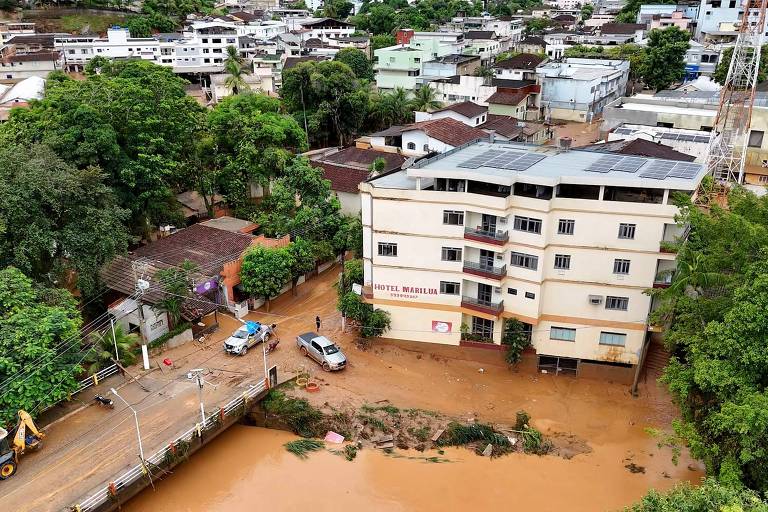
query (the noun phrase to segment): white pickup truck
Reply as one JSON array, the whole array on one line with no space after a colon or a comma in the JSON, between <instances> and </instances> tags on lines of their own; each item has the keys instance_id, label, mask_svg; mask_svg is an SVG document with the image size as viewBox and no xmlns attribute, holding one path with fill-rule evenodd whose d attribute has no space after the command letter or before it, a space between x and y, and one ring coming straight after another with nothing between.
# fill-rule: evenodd
<instances>
[{"instance_id":1,"label":"white pickup truck","mask_svg":"<svg viewBox=\"0 0 768 512\"><path fill-rule=\"evenodd\" d=\"M302 354L313 359L320 364L325 371L341 370L346 367L347 361L345 355L332 341L325 337L313 332L308 332L297 337L297 344Z\"/></svg>"},{"instance_id":2,"label":"white pickup truck","mask_svg":"<svg viewBox=\"0 0 768 512\"><path fill-rule=\"evenodd\" d=\"M251 347L261 342L265 342L269 339L273 332L274 324L271 326L266 324L262 324L258 322L251 322L250 325L246 324L241 327L225 340L224 344L224 348L227 353L244 356Z\"/></svg>"}]
</instances>

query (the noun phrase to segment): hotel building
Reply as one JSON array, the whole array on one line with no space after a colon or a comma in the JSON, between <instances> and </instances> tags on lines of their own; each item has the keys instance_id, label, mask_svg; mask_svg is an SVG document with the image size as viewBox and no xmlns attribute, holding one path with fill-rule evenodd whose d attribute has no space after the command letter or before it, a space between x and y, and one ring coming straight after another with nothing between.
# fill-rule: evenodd
<instances>
[{"instance_id":1,"label":"hotel building","mask_svg":"<svg viewBox=\"0 0 768 512\"><path fill-rule=\"evenodd\" d=\"M664 250L664 242L674 241L681 231L674 218L678 210L672 203L671 192L693 195L705 171L700 164L521 144L476 141L360 184L364 239L364 294L366 301L391 313L391 338L458 345L465 339L500 344L505 321L514 317L525 324L542 367L576 370L582 361L624 366L637 365L649 331L647 320L653 299L644 291L669 284L669 272L675 268L675 254Z\"/></svg>"}]
</instances>

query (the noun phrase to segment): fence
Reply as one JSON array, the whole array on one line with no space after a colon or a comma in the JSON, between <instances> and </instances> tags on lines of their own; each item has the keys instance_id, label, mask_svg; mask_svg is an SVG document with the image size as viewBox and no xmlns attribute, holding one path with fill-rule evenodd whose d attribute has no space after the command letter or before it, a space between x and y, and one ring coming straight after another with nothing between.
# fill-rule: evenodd
<instances>
[{"instance_id":1,"label":"fence","mask_svg":"<svg viewBox=\"0 0 768 512\"><path fill-rule=\"evenodd\" d=\"M73 395L81 392L89 387L97 385L101 381L106 378L115 374L119 371L117 364L113 364L84 379L80 381L80 384L77 390L72 393Z\"/></svg>"},{"instance_id":2,"label":"fence","mask_svg":"<svg viewBox=\"0 0 768 512\"><path fill-rule=\"evenodd\" d=\"M234 413L238 416L245 415L247 401L255 398L268 389L266 382L263 381L251 387L240 396L234 399L213 413L205 417L205 423L195 425L176 438L163 448L147 458L144 464L138 464L124 473L95 493L84 499L78 504L70 508L75 512L88 512L96 510L106 504L111 503L117 504L115 500L122 489L126 489L142 478L149 477L149 473L153 466L161 468L164 463L176 457L176 446L187 446L196 438L202 439L202 434L208 429L216 429L225 417L230 416Z\"/></svg>"}]
</instances>

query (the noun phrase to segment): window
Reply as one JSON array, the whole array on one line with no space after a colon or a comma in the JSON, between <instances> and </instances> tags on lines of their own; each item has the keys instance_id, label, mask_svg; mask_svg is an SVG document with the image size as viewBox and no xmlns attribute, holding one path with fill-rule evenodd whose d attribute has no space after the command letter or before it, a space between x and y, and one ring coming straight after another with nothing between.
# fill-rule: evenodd
<instances>
[{"instance_id":1,"label":"window","mask_svg":"<svg viewBox=\"0 0 768 512\"><path fill-rule=\"evenodd\" d=\"M203 38L202 41L204 43L208 43L208 39L207 38Z\"/></svg>"},{"instance_id":2,"label":"window","mask_svg":"<svg viewBox=\"0 0 768 512\"><path fill-rule=\"evenodd\" d=\"M492 339L493 335L494 321L492 320L477 317L473 317L472 322L472 334L480 336L486 339Z\"/></svg>"},{"instance_id":3,"label":"window","mask_svg":"<svg viewBox=\"0 0 768 512\"><path fill-rule=\"evenodd\" d=\"M621 223L619 227L618 238L623 239L635 239L636 224L631 224Z\"/></svg>"},{"instance_id":4,"label":"window","mask_svg":"<svg viewBox=\"0 0 768 512\"><path fill-rule=\"evenodd\" d=\"M609 332L600 332L599 344L604 345L621 346L625 346L626 340L626 334Z\"/></svg>"},{"instance_id":5,"label":"window","mask_svg":"<svg viewBox=\"0 0 768 512\"><path fill-rule=\"evenodd\" d=\"M558 222L558 234L573 235L575 226L575 220L571 219L560 219Z\"/></svg>"},{"instance_id":6,"label":"window","mask_svg":"<svg viewBox=\"0 0 768 512\"><path fill-rule=\"evenodd\" d=\"M218 43L220 44L221 43L221 39L219 38L214 38L210 41L215 44Z\"/></svg>"},{"instance_id":7,"label":"window","mask_svg":"<svg viewBox=\"0 0 768 512\"><path fill-rule=\"evenodd\" d=\"M227 38L226 41L228 44L233 44L235 43L235 39L233 38Z\"/></svg>"},{"instance_id":8,"label":"window","mask_svg":"<svg viewBox=\"0 0 768 512\"><path fill-rule=\"evenodd\" d=\"M750 132L748 144L749 147L753 147L760 148L762 144L764 132L763 131L751 130Z\"/></svg>"},{"instance_id":9,"label":"window","mask_svg":"<svg viewBox=\"0 0 768 512\"><path fill-rule=\"evenodd\" d=\"M202 51L203 54L207 54L211 52L210 51L208 48L204 48Z\"/></svg>"},{"instance_id":10,"label":"window","mask_svg":"<svg viewBox=\"0 0 768 512\"><path fill-rule=\"evenodd\" d=\"M570 269L570 265L571 257L570 255L556 254L554 262L554 268L561 270L566 270Z\"/></svg>"},{"instance_id":11,"label":"window","mask_svg":"<svg viewBox=\"0 0 768 512\"><path fill-rule=\"evenodd\" d=\"M428 144L424 144L423 147L423 151L425 152L429 152L430 150L429 151L429 146Z\"/></svg>"},{"instance_id":12,"label":"window","mask_svg":"<svg viewBox=\"0 0 768 512\"><path fill-rule=\"evenodd\" d=\"M761 184L768 184L768 176L764 175L758 177L758 182Z\"/></svg>"},{"instance_id":13,"label":"window","mask_svg":"<svg viewBox=\"0 0 768 512\"><path fill-rule=\"evenodd\" d=\"M517 295L517 289L513 288L508 288L507 292L511 295Z\"/></svg>"},{"instance_id":14,"label":"window","mask_svg":"<svg viewBox=\"0 0 768 512\"><path fill-rule=\"evenodd\" d=\"M516 230L539 234L541 233L541 220L539 219L532 218L520 216L514 216L514 229Z\"/></svg>"},{"instance_id":15,"label":"window","mask_svg":"<svg viewBox=\"0 0 768 512\"><path fill-rule=\"evenodd\" d=\"M528 299L535 299L535 294L531 292L525 292L525 297Z\"/></svg>"},{"instance_id":16,"label":"window","mask_svg":"<svg viewBox=\"0 0 768 512\"><path fill-rule=\"evenodd\" d=\"M442 252L441 259L444 261L462 261L462 249L460 248L443 247Z\"/></svg>"},{"instance_id":17,"label":"window","mask_svg":"<svg viewBox=\"0 0 768 512\"><path fill-rule=\"evenodd\" d=\"M447 210L443 212L443 223L450 225L464 225L464 211L455 211Z\"/></svg>"},{"instance_id":18,"label":"window","mask_svg":"<svg viewBox=\"0 0 768 512\"><path fill-rule=\"evenodd\" d=\"M415 150L416 146L415 143L411 142L407 143L407 149L411 150Z\"/></svg>"},{"instance_id":19,"label":"window","mask_svg":"<svg viewBox=\"0 0 768 512\"><path fill-rule=\"evenodd\" d=\"M630 260L624 259L614 259L613 274L629 274L630 264Z\"/></svg>"},{"instance_id":20,"label":"window","mask_svg":"<svg viewBox=\"0 0 768 512\"><path fill-rule=\"evenodd\" d=\"M440 284L440 294L456 295L460 295L460 283L455 282L451 282L441 281Z\"/></svg>"},{"instance_id":21,"label":"window","mask_svg":"<svg viewBox=\"0 0 768 512\"><path fill-rule=\"evenodd\" d=\"M75 50L74 49L70 49L69 51L68 49L68 54L75 54Z\"/></svg>"},{"instance_id":22,"label":"window","mask_svg":"<svg viewBox=\"0 0 768 512\"><path fill-rule=\"evenodd\" d=\"M397 243L389 243L379 242L378 245L378 256L386 256L397 257Z\"/></svg>"},{"instance_id":23,"label":"window","mask_svg":"<svg viewBox=\"0 0 768 512\"><path fill-rule=\"evenodd\" d=\"M554 340L558 340L574 342L576 334L576 329L571 328L557 327L553 326L550 330L550 339Z\"/></svg>"},{"instance_id":24,"label":"window","mask_svg":"<svg viewBox=\"0 0 768 512\"><path fill-rule=\"evenodd\" d=\"M606 299L605 309L612 310L619 310L626 311L628 308L628 297L621 297L607 296Z\"/></svg>"},{"instance_id":25,"label":"window","mask_svg":"<svg viewBox=\"0 0 768 512\"><path fill-rule=\"evenodd\" d=\"M521 267L533 270L536 270L538 265L538 257L536 256L515 252L511 252L511 266Z\"/></svg>"}]
</instances>

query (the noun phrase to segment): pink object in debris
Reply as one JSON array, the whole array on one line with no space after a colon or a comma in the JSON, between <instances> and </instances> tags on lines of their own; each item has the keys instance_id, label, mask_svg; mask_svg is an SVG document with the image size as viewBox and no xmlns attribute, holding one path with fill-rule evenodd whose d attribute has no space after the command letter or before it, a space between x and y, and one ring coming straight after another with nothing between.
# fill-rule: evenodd
<instances>
[{"instance_id":1,"label":"pink object in debris","mask_svg":"<svg viewBox=\"0 0 768 512\"><path fill-rule=\"evenodd\" d=\"M167 358L166 357L163 361L163 364L167 366L171 366L173 365L173 361L171 359Z\"/></svg>"},{"instance_id":2,"label":"pink object in debris","mask_svg":"<svg viewBox=\"0 0 768 512\"><path fill-rule=\"evenodd\" d=\"M324 441L331 443L339 444L343 443L344 439L344 436L332 431L328 431L324 439Z\"/></svg>"}]
</instances>

